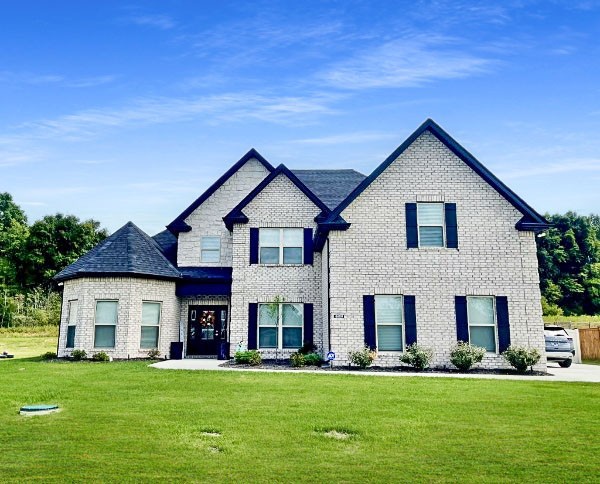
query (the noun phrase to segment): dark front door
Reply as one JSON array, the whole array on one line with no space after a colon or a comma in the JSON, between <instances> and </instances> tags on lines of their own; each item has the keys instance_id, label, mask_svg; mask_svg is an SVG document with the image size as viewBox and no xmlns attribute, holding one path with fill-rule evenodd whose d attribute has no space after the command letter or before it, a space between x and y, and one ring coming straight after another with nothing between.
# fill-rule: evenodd
<instances>
[{"instance_id":1,"label":"dark front door","mask_svg":"<svg viewBox=\"0 0 600 484\"><path fill-rule=\"evenodd\" d=\"M227 306L189 306L188 313L188 327L187 350L187 355L218 355L220 343L227 341Z\"/></svg>"}]
</instances>

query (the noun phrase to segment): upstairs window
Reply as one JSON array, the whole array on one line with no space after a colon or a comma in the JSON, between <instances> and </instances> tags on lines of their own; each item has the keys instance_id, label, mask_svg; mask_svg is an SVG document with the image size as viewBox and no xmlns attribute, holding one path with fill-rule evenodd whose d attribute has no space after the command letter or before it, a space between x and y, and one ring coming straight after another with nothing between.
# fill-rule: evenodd
<instances>
[{"instance_id":1,"label":"upstairs window","mask_svg":"<svg viewBox=\"0 0 600 484\"><path fill-rule=\"evenodd\" d=\"M260 264L303 264L303 228L261 228L259 231L259 260Z\"/></svg>"},{"instance_id":2,"label":"upstairs window","mask_svg":"<svg viewBox=\"0 0 600 484\"><path fill-rule=\"evenodd\" d=\"M417 203L418 238L420 247L444 247L444 203Z\"/></svg>"},{"instance_id":3,"label":"upstairs window","mask_svg":"<svg viewBox=\"0 0 600 484\"><path fill-rule=\"evenodd\" d=\"M205 262L209 263L220 262L220 237L214 236L205 236L201 238L201 262Z\"/></svg>"}]
</instances>

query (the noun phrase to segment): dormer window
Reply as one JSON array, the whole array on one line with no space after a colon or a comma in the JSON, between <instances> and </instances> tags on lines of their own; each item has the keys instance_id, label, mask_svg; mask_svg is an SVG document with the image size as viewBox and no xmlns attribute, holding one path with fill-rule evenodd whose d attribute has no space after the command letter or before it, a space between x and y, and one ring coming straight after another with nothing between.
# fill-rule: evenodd
<instances>
[{"instance_id":1,"label":"dormer window","mask_svg":"<svg viewBox=\"0 0 600 484\"><path fill-rule=\"evenodd\" d=\"M259 260L260 264L303 264L303 228L261 228L259 232Z\"/></svg>"}]
</instances>

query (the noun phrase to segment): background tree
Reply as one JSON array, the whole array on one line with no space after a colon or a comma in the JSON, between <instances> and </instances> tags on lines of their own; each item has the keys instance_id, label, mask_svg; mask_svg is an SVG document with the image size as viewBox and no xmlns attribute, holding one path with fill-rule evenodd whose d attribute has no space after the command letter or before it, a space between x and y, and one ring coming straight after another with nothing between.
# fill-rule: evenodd
<instances>
[{"instance_id":1,"label":"background tree","mask_svg":"<svg viewBox=\"0 0 600 484\"><path fill-rule=\"evenodd\" d=\"M8 193L0 193L0 285L3 293L10 292L14 292L17 288L16 283L18 263L18 255L22 253L28 236L28 231L27 218L24 212L13 200L12 196Z\"/></svg>"},{"instance_id":2,"label":"background tree","mask_svg":"<svg viewBox=\"0 0 600 484\"><path fill-rule=\"evenodd\" d=\"M545 314L561 314L562 310L566 314L600 314L600 218L596 215L580 216L573 212L568 212L563 215L545 215L552 226L547 232L546 237L538 238L538 254L541 290L543 298L542 302Z\"/></svg>"},{"instance_id":3,"label":"background tree","mask_svg":"<svg viewBox=\"0 0 600 484\"><path fill-rule=\"evenodd\" d=\"M19 272L17 280L25 289L39 286L51 287L51 279L56 273L75 261L109 235L106 230L100 228L99 222L91 220L81 222L77 217L70 215L65 215L59 214L46 216L42 219L33 223L29 229L29 234L19 258Z\"/></svg>"}]
</instances>

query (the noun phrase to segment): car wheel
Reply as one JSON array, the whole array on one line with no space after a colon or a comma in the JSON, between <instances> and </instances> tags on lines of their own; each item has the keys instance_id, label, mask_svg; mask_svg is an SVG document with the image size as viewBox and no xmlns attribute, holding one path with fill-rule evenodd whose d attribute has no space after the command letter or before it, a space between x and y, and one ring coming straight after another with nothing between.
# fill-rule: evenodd
<instances>
[{"instance_id":1,"label":"car wheel","mask_svg":"<svg viewBox=\"0 0 600 484\"><path fill-rule=\"evenodd\" d=\"M561 367L566 368L570 367L572 363L572 359L568 359L568 360L559 361L560 368Z\"/></svg>"}]
</instances>

